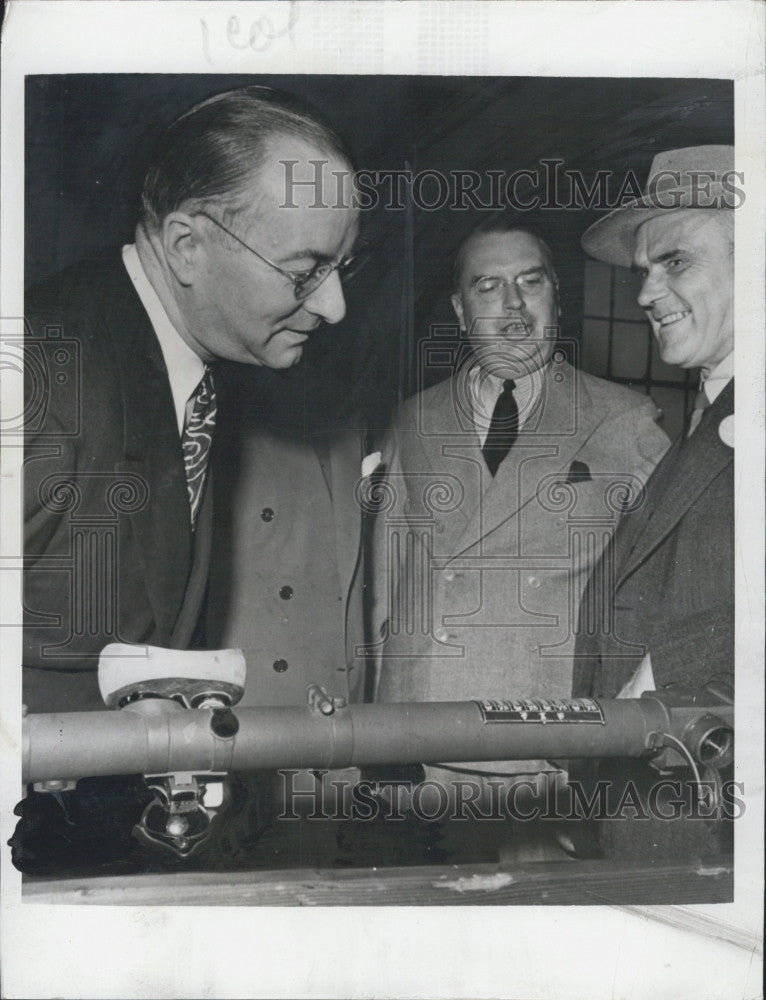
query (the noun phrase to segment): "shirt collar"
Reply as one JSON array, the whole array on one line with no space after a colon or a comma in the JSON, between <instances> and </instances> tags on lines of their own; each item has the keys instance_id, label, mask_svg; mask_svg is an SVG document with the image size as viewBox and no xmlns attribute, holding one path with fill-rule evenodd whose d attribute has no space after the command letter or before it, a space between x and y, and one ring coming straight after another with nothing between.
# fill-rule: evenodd
<instances>
[{"instance_id":1,"label":"shirt collar","mask_svg":"<svg viewBox=\"0 0 766 1000\"><path fill-rule=\"evenodd\" d=\"M719 363L710 373L707 378L701 380L701 385L706 395L711 403L715 401L731 379L733 378L734 354L732 352L719 362Z\"/></svg>"},{"instance_id":2,"label":"shirt collar","mask_svg":"<svg viewBox=\"0 0 766 1000\"><path fill-rule=\"evenodd\" d=\"M190 397L197 387L204 373L205 366L202 360L186 343L175 328L143 268L135 244L122 247L123 263L148 316L158 340L167 370L173 399L179 433L183 433L187 404Z\"/></svg>"},{"instance_id":3,"label":"shirt collar","mask_svg":"<svg viewBox=\"0 0 766 1000\"><path fill-rule=\"evenodd\" d=\"M493 374L485 371L477 362L470 371L468 376L470 397L474 416L474 421L482 446L488 432L495 405L504 387L504 380ZM535 410L541 396L545 368L533 370L528 374L513 379L515 386L513 394L519 411L519 427L523 427Z\"/></svg>"}]
</instances>

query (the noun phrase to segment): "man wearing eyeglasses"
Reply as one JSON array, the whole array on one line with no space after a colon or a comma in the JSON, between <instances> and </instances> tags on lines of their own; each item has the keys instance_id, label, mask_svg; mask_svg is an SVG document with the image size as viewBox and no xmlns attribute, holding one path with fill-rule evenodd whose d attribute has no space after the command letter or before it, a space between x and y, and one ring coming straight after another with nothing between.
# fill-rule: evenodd
<instances>
[{"instance_id":1,"label":"man wearing eyeglasses","mask_svg":"<svg viewBox=\"0 0 766 1000\"><path fill-rule=\"evenodd\" d=\"M231 374L238 369L289 369L299 362L309 338L323 324L337 324L346 311L341 279L350 273L359 213L350 207L315 207L315 188L295 185L287 206L283 160L291 161L295 177L315 176L315 165L350 176L351 160L340 137L302 102L257 86L213 96L180 116L164 131L146 175L134 244L63 273L29 293L26 306L31 361L39 340L51 365L35 382L38 366L26 365L30 383L25 460L25 542L23 700L30 713L104 709L97 682L98 653L111 641L180 649L222 643L245 647L248 671L244 704L301 703L312 680L335 696L358 697L364 678L353 650L362 642L360 512L353 493L363 459L359 437L352 433L319 440L255 424ZM141 779L88 779L59 796L31 792L16 811L22 816L13 843L15 864L31 872L136 855L130 831L148 800ZM271 776L229 779L230 803L205 852L213 862L251 850L274 805ZM211 567L215 569L207 637L203 613ZM219 457L214 520L212 477L216 449Z\"/></svg>"},{"instance_id":2,"label":"man wearing eyeglasses","mask_svg":"<svg viewBox=\"0 0 766 1000\"><path fill-rule=\"evenodd\" d=\"M384 701L437 701L567 697L571 692L576 609L589 569L610 535L623 505L635 497L669 442L655 422L657 411L648 398L575 369L566 361L559 336L558 280L549 247L515 218L503 215L480 223L461 245L455 261L452 303L460 328L459 347L453 347L453 375L405 403L394 432L396 454L389 479L395 506L377 519L379 563L388 565L386 613L377 696ZM526 812L528 802L558 770L553 762L535 760L454 764L425 771L443 783L468 782L461 795L491 804L485 779L495 776L529 783L518 804Z\"/></svg>"},{"instance_id":3,"label":"man wearing eyeglasses","mask_svg":"<svg viewBox=\"0 0 766 1000\"><path fill-rule=\"evenodd\" d=\"M216 439L237 416L227 406L218 360L282 370L298 364L308 340L321 324L336 324L346 313L342 283L358 233L358 212L350 207L313 207L314 189L295 185L291 207L285 207L284 159L294 161L295 176L313 176L311 160L325 161L324 171L351 171L349 156L339 136L302 102L256 86L216 95L184 113L163 132L146 175L135 242L94 262L75 266L28 293L26 308L30 342L60 337L72 342L73 369L42 384L42 419L29 419L26 447L24 702L30 712L102 709L96 676L99 652L110 642L128 642L183 649L200 642L199 623L211 563L212 467ZM333 529L332 500L314 452L315 478L324 492L315 514L325 509ZM358 555L358 526L348 524L351 572L343 571L346 588ZM257 667L275 674L274 661L289 659L277 648L267 663ZM358 478L361 455L359 445L348 463ZM261 519L265 502L249 516Z\"/></svg>"}]
</instances>

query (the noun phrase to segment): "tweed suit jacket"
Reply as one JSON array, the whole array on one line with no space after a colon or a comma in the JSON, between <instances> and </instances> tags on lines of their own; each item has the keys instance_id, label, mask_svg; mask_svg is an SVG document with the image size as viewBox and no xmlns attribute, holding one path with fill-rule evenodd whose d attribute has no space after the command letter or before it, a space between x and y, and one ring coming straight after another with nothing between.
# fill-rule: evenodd
<instances>
[{"instance_id":1,"label":"tweed suit jacket","mask_svg":"<svg viewBox=\"0 0 766 1000\"><path fill-rule=\"evenodd\" d=\"M377 697L383 701L492 699L516 696L567 696L571 689L577 605L591 568L611 536L623 503L638 492L669 443L655 422L657 411L648 398L578 371L556 357L546 369L540 401L493 480L488 471L469 412L462 373L407 401L395 429L396 453L388 480L393 505L378 517L376 551L377 620L388 618L381 644ZM499 768L510 773L536 769L525 762L510 762ZM481 771L491 765L471 765Z\"/></svg>"},{"instance_id":2,"label":"tweed suit jacket","mask_svg":"<svg viewBox=\"0 0 766 1000\"><path fill-rule=\"evenodd\" d=\"M118 250L100 260L75 266L32 290L26 299L26 419L24 472L25 530L23 697L30 711L103 710L96 677L99 652L108 642L120 641L186 649L192 640L204 595L209 557L212 491L209 475L196 529L192 534L182 452L169 381L157 337L122 263Z\"/></svg>"},{"instance_id":3,"label":"tweed suit jacket","mask_svg":"<svg viewBox=\"0 0 766 1000\"><path fill-rule=\"evenodd\" d=\"M733 498L734 452L720 432L721 424L734 414L734 386L733 379L707 410L692 436L678 438L647 483L645 501L625 517L583 597L573 692L613 697L631 676L647 650L650 654L654 679L658 687L673 682L697 686L717 674L734 672L734 531ZM604 588L603 581L614 581Z\"/></svg>"}]
</instances>

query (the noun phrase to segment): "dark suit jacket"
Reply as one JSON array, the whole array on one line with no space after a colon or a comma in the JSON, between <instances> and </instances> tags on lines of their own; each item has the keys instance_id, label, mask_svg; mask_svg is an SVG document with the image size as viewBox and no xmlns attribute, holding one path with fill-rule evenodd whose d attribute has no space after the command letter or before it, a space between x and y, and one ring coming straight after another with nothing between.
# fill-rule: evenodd
<instances>
[{"instance_id":1,"label":"dark suit jacket","mask_svg":"<svg viewBox=\"0 0 766 1000\"><path fill-rule=\"evenodd\" d=\"M623 518L613 541L590 580L581 604L573 693L614 696L633 673L647 649L650 654L655 681L658 687L673 681L698 686L715 674L734 671L734 574L733 449L722 440L719 429L723 420L733 414L734 388L733 380L709 407L691 438L676 441L647 483L645 503Z\"/></svg>"},{"instance_id":2,"label":"dark suit jacket","mask_svg":"<svg viewBox=\"0 0 766 1000\"><path fill-rule=\"evenodd\" d=\"M100 261L75 266L28 293L27 302L27 397L25 451L24 700L30 711L103 709L96 682L97 655L108 642L121 641L184 648L191 642L204 592L209 552L211 489L207 489L194 540L191 528L182 453L168 378L159 343L117 251Z\"/></svg>"}]
</instances>

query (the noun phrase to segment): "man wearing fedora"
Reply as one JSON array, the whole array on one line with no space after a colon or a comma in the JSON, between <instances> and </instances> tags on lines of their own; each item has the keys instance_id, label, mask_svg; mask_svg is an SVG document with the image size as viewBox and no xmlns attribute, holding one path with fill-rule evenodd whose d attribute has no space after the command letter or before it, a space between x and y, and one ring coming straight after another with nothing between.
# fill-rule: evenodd
<instances>
[{"instance_id":1,"label":"man wearing fedora","mask_svg":"<svg viewBox=\"0 0 766 1000\"><path fill-rule=\"evenodd\" d=\"M733 146L703 146L671 151L654 158L645 197L600 219L583 235L583 248L598 260L635 269L643 279L637 300L648 316L663 362L699 371L700 387L689 421L646 484L646 501L624 517L604 558L611 561L614 573L594 573L583 597L574 691L615 697L632 678L645 690L676 682L698 686L720 673L733 671L733 440L733 210L742 194L734 190ZM597 580L613 580L610 593L597 593ZM611 622L611 629L587 629L587 622ZM625 693L640 693L635 685ZM596 612L603 605L606 616Z\"/></svg>"},{"instance_id":2,"label":"man wearing fedora","mask_svg":"<svg viewBox=\"0 0 766 1000\"><path fill-rule=\"evenodd\" d=\"M679 683L697 689L720 675L733 682L734 659L733 378L733 210L742 199L733 169L733 146L702 146L658 154L652 165L645 196L598 221L582 237L583 246L593 257L611 264L632 267L643 278L637 301L647 313L663 362L699 372L699 390L687 425L648 480L644 502L625 515L586 588L581 604L574 679L574 695L638 697L641 692Z\"/></svg>"}]
</instances>

